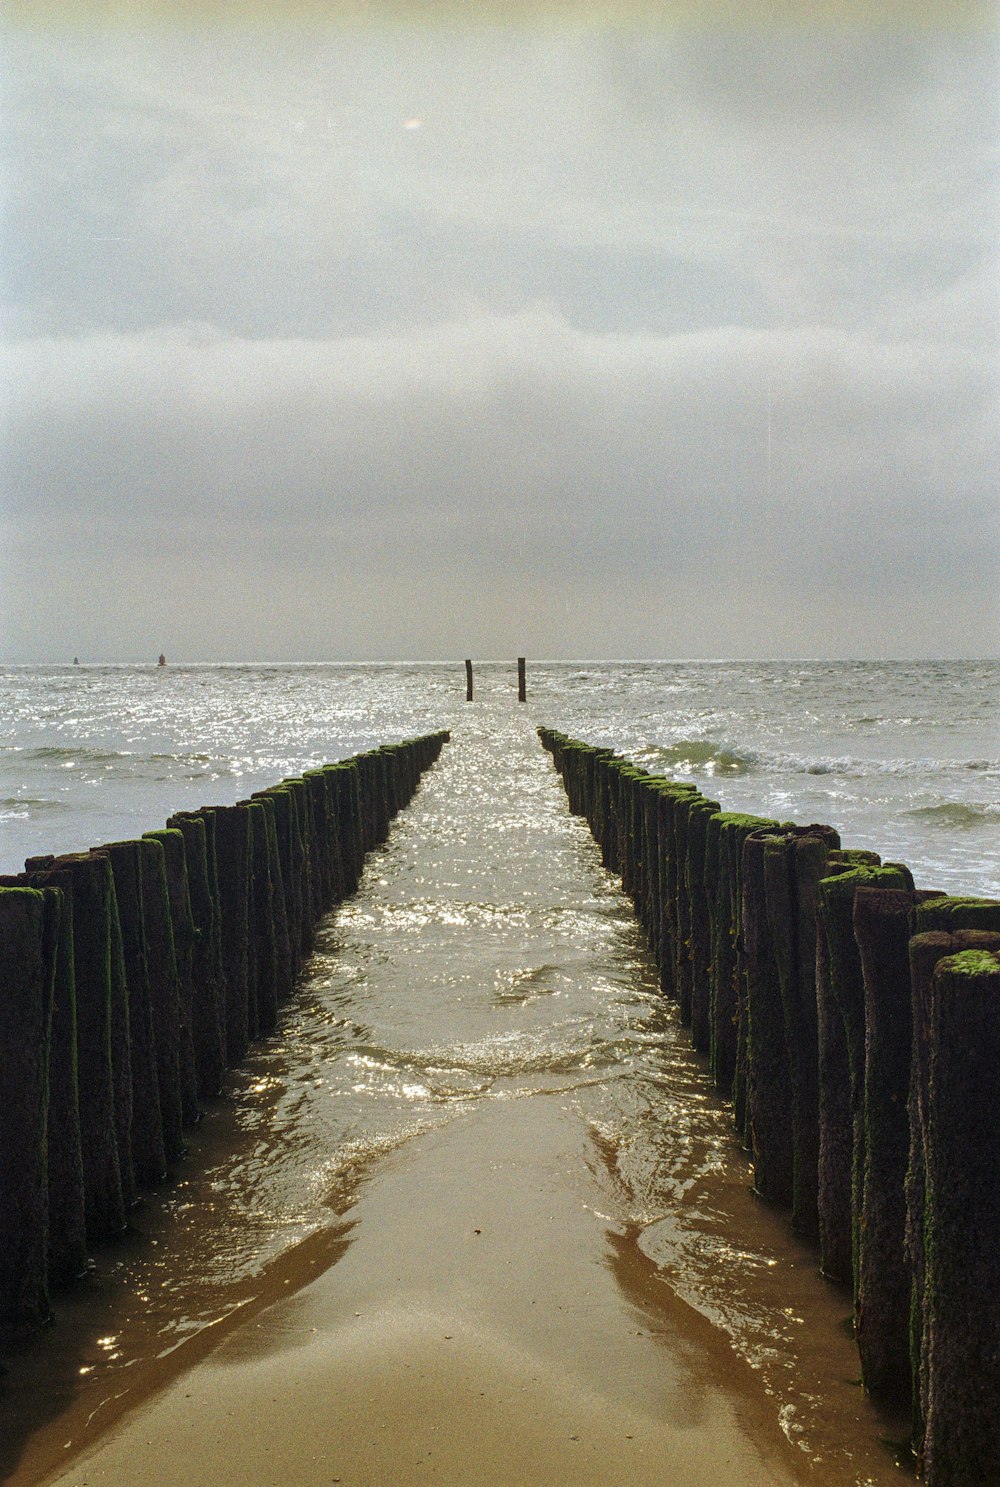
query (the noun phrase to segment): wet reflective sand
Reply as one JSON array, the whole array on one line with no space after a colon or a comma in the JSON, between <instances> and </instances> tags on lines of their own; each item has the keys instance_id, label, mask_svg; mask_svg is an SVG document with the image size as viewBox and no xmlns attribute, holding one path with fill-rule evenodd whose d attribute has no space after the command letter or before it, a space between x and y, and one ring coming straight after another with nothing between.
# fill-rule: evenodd
<instances>
[{"instance_id":1,"label":"wet reflective sand","mask_svg":"<svg viewBox=\"0 0 1000 1487\"><path fill-rule=\"evenodd\" d=\"M522 712L500 695L477 703L367 873L360 893L323 927L314 959L275 1037L259 1048L197 1130L177 1182L135 1214L135 1234L100 1258L97 1276L58 1304L59 1322L14 1359L0 1399L0 1461L14 1483L117 1483L660 1482L872 1484L900 1480L889 1441L905 1434L905 1423L879 1418L858 1389L856 1353L844 1327L851 1301L817 1277L815 1258L749 1191L750 1174L724 1108L662 999L628 904L604 870L585 826L569 817L560 785Z\"/></svg>"}]
</instances>

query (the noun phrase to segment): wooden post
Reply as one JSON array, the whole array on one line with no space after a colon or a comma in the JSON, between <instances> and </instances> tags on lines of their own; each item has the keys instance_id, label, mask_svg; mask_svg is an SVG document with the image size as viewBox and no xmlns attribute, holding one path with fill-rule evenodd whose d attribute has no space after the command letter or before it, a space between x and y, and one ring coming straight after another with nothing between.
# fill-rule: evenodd
<instances>
[{"instance_id":1,"label":"wooden post","mask_svg":"<svg viewBox=\"0 0 1000 1487\"><path fill-rule=\"evenodd\" d=\"M526 700L526 662L524 657L519 657L517 662L518 670L518 700L523 704Z\"/></svg>"},{"instance_id":2,"label":"wooden post","mask_svg":"<svg viewBox=\"0 0 1000 1487\"><path fill-rule=\"evenodd\" d=\"M466 694L466 702L473 702L473 672L471 659L465 659L467 689Z\"/></svg>"}]
</instances>

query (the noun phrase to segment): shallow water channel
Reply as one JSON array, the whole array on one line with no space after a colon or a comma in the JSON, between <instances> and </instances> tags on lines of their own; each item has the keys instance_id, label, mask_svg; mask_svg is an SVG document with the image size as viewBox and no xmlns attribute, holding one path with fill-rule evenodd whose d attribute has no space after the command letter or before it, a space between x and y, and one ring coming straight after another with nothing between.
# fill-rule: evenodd
<instances>
[{"instance_id":1,"label":"shallow water channel","mask_svg":"<svg viewBox=\"0 0 1000 1487\"><path fill-rule=\"evenodd\" d=\"M656 985L655 972L629 905L582 822L570 817L560 783L523 712L505 696L476 703L367 870L359 893L322 924L315 953L275 1035L259 1046L197 1128L172 1184L143 1204L125 1241L98 1254L95 1275L57 1303L58 1322L12 1358L0 1401L0 1464L17 1484L100 1480L101 1453L135 1416L208 1360L228 1369L288 1345L306 1349L325 1324L308 1310L315 1288L348 1319L371 1316L394 1286L441 1316L442 1336L462 1307L491 1313L490 1335L533 1360L563 1358L586 1396L698 1432L701 1395L722 1390L744 1431L790 1480L875 1487L901 1478L890 1442L906 1425L880 1417L861 1394L847 1323L851 1299L818 1277L815 1256L750 1191L752 1176L724 1106ZM315 1481L389 1480L342 1469ZM424 1480L427 1472L397 1466L397 1481ZM95 1475L72 1476L73 1463L93 1459ZM549 1481L524 1469L509 1481Z\"/></svg>"}]
</instances>

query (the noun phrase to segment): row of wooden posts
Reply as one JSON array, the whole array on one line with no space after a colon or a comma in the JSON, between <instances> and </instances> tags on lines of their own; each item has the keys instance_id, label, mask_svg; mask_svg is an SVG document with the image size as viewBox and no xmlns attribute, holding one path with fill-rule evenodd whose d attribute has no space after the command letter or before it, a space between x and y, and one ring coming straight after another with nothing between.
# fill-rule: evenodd
<instances>
[{"instance_id":1,"label":"row of wooden posts","mask_svg":"<svg viewBox=\"0 0 1000 1487\"><path fill-rule=\"evenodd\" d=\"M693 785L654 776L612 752L543 728L538 732L562 776L572 810L588 820L607 867L620 875L650 940L665 993L676 1000L695 1048L707 1056L715 1084L733 1103L737 1128L752 1153L756 1191L788 1209L795 1229L818 1244L822 1272L853 1287L855 1329L864 1386L875 1398L911 1409L913 1445L920 1470L932 1487L980 1487L1000 1480L1000 902L917 889L906 866L881 862L874 852L843 850L836 830L723 811Z\"/></svg>"},{"instance_id":2,"label":"row of wooden posts","mask_svg":"<svg viewBox=\"0 0 1000 1487\"><path fill-rule=\"evenodd\" d=\"M253 1040L271 1031L311 946L317 919L357 887L366 854L386 838L391 818L411 797L449 735L439 733L379 748L290 778L239 803L177 813L162 830L79 854L29 858L24 874L0 878L0 1322L44 1321L50 1313L50 1290L84 1273L92 1246L122 1231L142 1187L160 1183L185 1148L185 1129L198 1119L200 1102L219 1093L225 1069L241 1062Z\"/></svg>"}]
</instances>

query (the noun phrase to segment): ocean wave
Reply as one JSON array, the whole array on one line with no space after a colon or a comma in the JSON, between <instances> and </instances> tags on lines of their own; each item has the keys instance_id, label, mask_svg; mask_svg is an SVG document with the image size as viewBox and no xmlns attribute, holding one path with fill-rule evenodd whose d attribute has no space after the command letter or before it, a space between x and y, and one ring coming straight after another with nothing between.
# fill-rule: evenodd
<instances>
[{"instance_id":1,"label":"ocean wave","mask_svg":"<svg viewBox=\"0 0 1000 1487\"><path fill-rule=\"evenodd\" d=\"M634 756L636 763L661 773L689 772L712 776L747 774L756 767L757 757L749 752L741 752L710 740L680 740L667 745L652 745L638 751Z\"/></svg>"},{"instance_id":2,"label":"ocean wave","mask_svg":"<svg viewBox=\"0 0 1000 1487\"><path fill-rule=\"evenodd\" d=\"M1000 805L945 801L938 804L916 807L905 812L906 816L932 825L950 829L967 829L1000 822Z\"/></svg>"},{"instance_id":3,"label":"ocean wave","mask_svg":"<svg viewBox=\"0 0 1000 1487\"><path fill-rule=\"evenodd\" d=\"M76 746L43 746L24 750L22 756L22 762L115 763L137 756L126 752Z\"/></svg>"},{"instance_id":4,"label":"ocean wave","mask_svg":"<svg viewBox=\"0 0 1000 1487\"><path fill-rule=\"evenodd\" d=\"M855 778L939 776L944 771L971 770L988 773L1000 773L1000 762L987 760L969 761L959 759L905 758L900 757L876 758L844 755L813 758L789 755L774 755L764 761L765 766L780 773L788 772L816 776L832 775Z\"/></svg>"},{"instance_id":5,"label":"ocean wave","mask_svg":"<svg viewBox=\"0 0 1000 1487\"><path fill-rule=\"evenodd\" d=\"M0 799L0 815L7 817L26 817L33 813L51 810L66 810L66 802L44 798L37 798L17 796L5 797Z\"/></svg>"}]
</instances>

